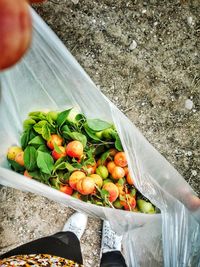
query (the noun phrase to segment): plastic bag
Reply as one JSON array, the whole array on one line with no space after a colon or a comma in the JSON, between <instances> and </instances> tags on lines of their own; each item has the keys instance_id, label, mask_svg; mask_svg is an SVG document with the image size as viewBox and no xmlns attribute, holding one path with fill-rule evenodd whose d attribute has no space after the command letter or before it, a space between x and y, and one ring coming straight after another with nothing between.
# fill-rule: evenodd
<instances>
[{"instance_id":1,"label":"plastic bag","mask_svg":"<svg viewBox=\"0 0 200 267\"><path fill-rule=\"evenodd\" d=\"M128 118L124 115L97 89L95 85L54 33L48 27L32 9L34 28L32 47L22 61L13 68L1 74L0 116L1 120L0 131L0 184L35 193L49 198L65 205L94 216L109 220L114 230L123 235L124 253L129 266L200 266L200 209L195 211L192 202L194 192L181 176L147 141ZM29 179L10 170L5 156L9 146L19 144L22 122L30 111L47 109L54 110L62 110L75 106L88 117L104 119L115 123L124 148L128 156L128 164L136 186L141 192L145 196L161 210L161 214L152 215L130 212L92 205L73 198L34 180Z\"/></svg>"}]
</instances>

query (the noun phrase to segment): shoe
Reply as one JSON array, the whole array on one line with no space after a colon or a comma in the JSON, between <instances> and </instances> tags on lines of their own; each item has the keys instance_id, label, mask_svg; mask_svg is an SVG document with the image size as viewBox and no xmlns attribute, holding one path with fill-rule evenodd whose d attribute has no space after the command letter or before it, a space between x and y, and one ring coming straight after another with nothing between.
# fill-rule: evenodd
<instances>
[{"instance_id":1,"label":"shoe","mask_svg":"<svg viewBox=\"0 0 200 267\"><path fill-rule=\"evenodd\" d=\"M117 251L121 251L122 236L117 235L111 228L109 223L108 221L104 221L103 223L102 236L101 249L101 253L104 253L117 250Z\"/></svg>"},{"instance_id":2,"label":"shoe","mask_svg":"<svg viewBox=\"0 0 200 267\"><path fill-rule=\"evenodd\" d=\"M74 233L78 238L80 240L85 230L87 225L87 221L88 219L87 215L83 214L84 213L75 212L67 221L64 226L64 227L62 231L69 231Z\"/></svg>"}]
</instances>

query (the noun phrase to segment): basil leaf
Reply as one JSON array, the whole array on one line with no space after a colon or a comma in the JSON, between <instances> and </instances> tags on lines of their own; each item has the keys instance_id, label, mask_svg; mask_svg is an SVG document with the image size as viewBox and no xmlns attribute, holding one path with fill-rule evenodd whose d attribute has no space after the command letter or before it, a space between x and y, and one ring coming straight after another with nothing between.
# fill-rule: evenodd
<instances>
[{"instance_id":1,"label":"basil leaf","mask_svg":"<svg viewBox=\"0 0 200 267\"><path fill-rule=\"evenodd\" d=\"M30 118L28 119L26 119L23 123L23 129L26 130L31 129L36 122L36 121Z\"/></svg>"},{"instance_id":2,"label":"basil leaf","mask_svg":"<svg viewBox=\"0 0 200 267\"><path fill-rule=\"evenodd\" d=\"M47 141L51 138L51 133L49 128L47 124L47 123L42 126L42 130L41 133L43 138Z\"/></svg>"},{"instance_id":3,"label":"basil leaf","mask_svg":"<svg viewBox=\"0 0 200 267\"><path fill-rule=\"evenodd\" d=\"M123 151L123 149L120 138L118 137L120 136L117 136L115 142L115 148L119 151Z\"/></svg>"},{"instance_id":4,"label":"basil leaf","mask_svg":"<svg viewBox=\"0 0 200 267\"><path fill-rule=\"evenodd\" d=\"M8 159L8 161L10 164L13 170L17 172L21 172L25 170L24 166L22 166L13 160Z\"/></svg>"},{"instance_id":5,"label":"basil leaf","mask_svg":"<svg viewBox=\"0 0 200 267\"><path fill-rule=\"evenodd\" d=\"M70 111L72 110L70 109L68 110L66 110L58 114L57 120L56 121L59 127L60 128L66 121Z\"/></svg>"},{"instance_id":6,"label":"basil leaf","mask_svg":"<svg viewBox=\"0 0 200 267\"><path fill-rule=\"evenodd\" d=\"M43 120L40 121L33 126L34 129L37 133L42 134L42 129L45 124L47 124L47 121Z\"/></svg>"},{"instance_id":7,"label":"basil leaf","mask_svg":"<svg viewBox=\"0 0 200 267\"><path fill-rule=\"evenodd\" d=\"M92 130L95 131L101 131L106 129L112 127L112 124L109 123L105 121L98 119L88 119L87 122L88 127Z\"/></svg>"},{"instance_id":8,"label":"basil leaf","mask_svg":"<svg viewBox=\"0 0 200 267\"><path fill-rule=\"evenodd\" d=\"M25 166L28 171L32 171L37 168L37 150L32 146L27 146L25 150L24 151L24 162Z\"/></svg>"},{"instance_id":9,"label":"basil leaf","mask_svg":"<svg viewBox=\"0 0 200 267\"><path fill-rule=\"evenodd\" d=\"M31 141L30 140L28 144L31 145L29 144L34 145L44 145L45 143L44 139L40 136L38 136L34 137Z\"/></svg>"},{"instance_id":10,"label":"basil leaf","mask_svg":"<svg viewBox=\"0 0 200 267\"><path fill-rule=\"evenodd\" d=\"M51 174L51 173L53 169L54 161L51 155L47 153L40 151L38 151L37 160L37 165L38 167L42 172L47 174Z\"/></svg>"}]
</instances>

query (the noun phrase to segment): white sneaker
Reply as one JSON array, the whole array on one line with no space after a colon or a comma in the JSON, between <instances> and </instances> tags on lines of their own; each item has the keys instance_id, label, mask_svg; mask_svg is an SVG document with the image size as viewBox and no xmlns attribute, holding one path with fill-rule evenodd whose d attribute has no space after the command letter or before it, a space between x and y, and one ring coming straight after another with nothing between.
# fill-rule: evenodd
<instances>
[{"instance_id":1,"label":"white sneaker","mask_svg":"<svg viewBox=\"0 0 200 267\"><path fill-rule=\"evenodd\" d=\"M101 248L101 253L104 253L117 250L117 251L121 251L122 236L119 236L112 230L108 221L103 221L102 237Z\"/></svg>"},{"instance_id":2,"label":"white sneaker","mask_svg":"<svg viewBox=\"0 0 200 267\"><path fill-rule=\"evenodd\" d=\"M67 221L64 226L63 230L61 231L70 231L74 233L78 238L80 240L85 230L87 225L87 221L88 219L87 215L82 213L76 212L67 220Z\"/></svg>"}]
</instances>

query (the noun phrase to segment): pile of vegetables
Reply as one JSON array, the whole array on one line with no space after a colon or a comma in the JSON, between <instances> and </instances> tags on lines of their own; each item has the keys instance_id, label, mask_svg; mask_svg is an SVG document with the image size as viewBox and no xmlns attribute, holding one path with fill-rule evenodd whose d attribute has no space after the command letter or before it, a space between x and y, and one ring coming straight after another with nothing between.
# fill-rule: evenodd
<instances>
[{"instance_id":1,"label":"pile of vegetables","mask_svg":"<svg viewBox=\"0 0 200 267\"><path fill-rule=\"evenodd\" d=\"M12 169L17 172L23 174L29 178L37 180L73 197L77 198L83 201L101 206L106 206L114 208L137 212L150 213L156 213L156 208L134 187L134 182L129 172L126 157L118 134L113 124L107 122L99 119L87 119L84 115L79 113L73 108L60 112L51 111L47 112L37 111L29 113L28 118L24 121L23 126L24 130L21 137L21 147L13 146L8 149L7 158Z\"/></svg>"}]
</instances>

